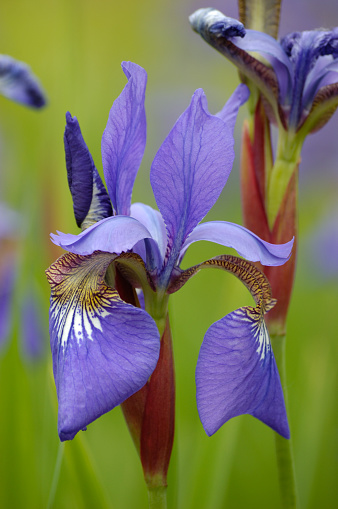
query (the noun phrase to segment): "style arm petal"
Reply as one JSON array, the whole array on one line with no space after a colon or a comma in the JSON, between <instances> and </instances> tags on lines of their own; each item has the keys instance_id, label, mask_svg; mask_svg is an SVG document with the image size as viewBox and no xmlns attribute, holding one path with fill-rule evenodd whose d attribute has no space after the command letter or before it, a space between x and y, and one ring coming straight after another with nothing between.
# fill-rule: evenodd
<instances>
[{"instance_id":1,"label":"style arm petal","mask_svg":"<svg viewBox=\"0 0 338 509\"><path fill-rule=\"evenodd\" d=\"M185 241L180 254L181 261L188 247L193 243L200 240L209 241L235 249L239 254L248 260L255 262L258 261L267 266L276 266L284 264L290 257L293 244L293 239L285 244L272 244L262 240L256 235L244 227L233 223L222 221L213 221L199 224Z\"/></svg>"},{"instance_id":2,"label":"style arm petal","mask_svg":"<svg viewBox=\"0 0 338 509\"><path fill-rule=\"evenodd\" d=\"M51 233L51 239L54 244L58 245L66 250L76 254L85 255L91 254L95 251L100 251L117 254L131 250L136 243L144 239L152 238L148 230L138 221L128 216L113 216L102 220L96 223L78 235L60 233L59 231L57 235Z\"/></svg>"}]
</instances>

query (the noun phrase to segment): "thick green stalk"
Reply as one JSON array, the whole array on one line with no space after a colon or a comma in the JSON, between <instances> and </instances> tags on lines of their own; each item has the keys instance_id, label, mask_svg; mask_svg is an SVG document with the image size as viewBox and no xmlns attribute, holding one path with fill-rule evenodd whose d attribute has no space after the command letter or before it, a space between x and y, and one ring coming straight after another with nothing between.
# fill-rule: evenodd
<instances>
[{"instance_id":1,"label":"thick green stalk","mask_svg":"<svg viewBox=\"0 0 338 509\"><path fill-rule=\"evenodd\" d=\"M296 509L298 506L297 500L295 472L292 449L292 442L275 433L275 444L276 448L277 464L282 503L283 509ZM271 334L270 336L275 357L283 389L286 407L288 406L286 386L285 353L285 335L276 335Z\"/></svg>"},{"instance_id":2,"label":"thick green stalk","mask_svg":"<svg viewBox=\"0 0 338 509\"><path fill-rule=\"evenodd\" d=\"M266 208L268 221L271 232L272 231L290 181L292 176L300 161L300 156L303 140L293 132L289 131L285 131L280 128L279 133L277 151L276 157L273 166L267 176L267 199Z\"/></svg>"},{"instance_id":3,"label":"thick green stalk","mask_svg":"<svg viewBox=\"0 0 338 509\"><path fill-rule=\"evenodd\" d=\"M149 509L167 509L167 487L165 486L159 486L157 487L148 487L148 493Z\"/></svg>"}]
</instances>

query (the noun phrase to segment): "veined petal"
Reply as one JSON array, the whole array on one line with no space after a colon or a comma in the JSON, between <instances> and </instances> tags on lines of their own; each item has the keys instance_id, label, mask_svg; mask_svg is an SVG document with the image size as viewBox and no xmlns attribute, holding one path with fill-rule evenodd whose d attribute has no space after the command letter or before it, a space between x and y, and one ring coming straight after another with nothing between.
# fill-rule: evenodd
<instances>
[{"instance_id":1,"label":"veined petal","mask_svg":"<svg viewBox=\"0 0 338 509\"><path fill-rule=\"evenodd\" d=\"M72 117L69 111L66 115L66 126L64 136L64 141L68 182L70 190L72 195L75 218L78 226L81 227L84 223L87 225L92 224L112 215L112 209L111 202L96 168L91 155L83 138L79 124L76 117Z\"/></svg>"},{"instance_id":2,"label":"veined petal","mask_svg":"<svg viewBox=\"0 0 338 509\"><path fill-rule=\"evenodd\" d=\"M105 219L93 225L78 235L68 234L57 232L57 235L51 233L51 238L52 242L70 252L82 255L87 255L92 254L95 250L118 254L122 252L132 249L135 244L141 240L152 237L149 231L138 221L128 216L113 216Z\"/></svg>"},{"instance_id":3,"label":"veined petal","mask_svg":"<svg viewBox=\"0 0 338 509\"><path fill-rule=\"evenodd\" d=\"M81 430L98 417L121 403L144 385L155 368L159 354L160 341L156 324L146 312L122 301L115 290L104 283L105 273L114 256L106 253L98 253L85 257L68 253L60 258L46 271L48 280L51 286L50 328L51 346L53 358L53 368L59 404L58 429L61 441L71 439Z\"/></svg>"},{"instance_id":4,"label":"veined petal","mask_svg":"<svg viewBox=\"0 0 338 509\"><path fill-rule=\"evenodd\" d=\"M162 217L160 213L156 210L149 206L142 203L135 203L131 205L130 216L136 219L145 226L150 233L152 237L156 243L159 249L161 259L162 263L164 258L167 242L167 237L166 228Z\"/></svg>"},{"instance_id":5,"label":"veined petal","mask_svg":"<svg viewBox=\"0 0 338 509\"><path fill-rule=\"evenodd\" d=\"M220 112L215 115L222 120L227 123L233 133L239 109L249 98L250 92L247 86L241 83L236 89L224 106Z\"/></svg>"},{"instance_id":6,"label":"veined petal","mask_svg":"<svg viewBox=\"0 0 338 509\"><path fill-rule=\"evenodd\" d=\"M229 176L234 158L234 140L230 129L223 121L209 113L206 107L206 99L203 90L197 90L194 94L190 105L178 120L157 153L151 168L150 178L156 201L167 228L168 234L168 250L174 263L187 236L207 213L217 200Z\"/></svg>"},{"instance_id":7,"label":"veined petal","mask_svg":"<svg viewBox=\"0 0 338 509\"><path fill-rule=\"evenodd\" d=\"M143 156L146 142L146 119L144 105L147 75L144 69L131 62L123 62L122 68L128 80L127 84L120 95L114 102L109 114L107 125L102 138L102 159L105 179L113 206L117 214L129 215L132 190L135 178Z\"/></svg>"},{"instance_id":8,"label":"veined petal","mask_svg":"<svg viewBox=\"0 0 338 509\"><path fill-rule=\"evenodd\" d=\"M6 97L16 102L35 108L42 108L46 103L46 97L38 80L31 71L28 65L22 62L18 61L7 55L0 55L0 93Z\"/></svg>"},{"instance_id":9,"label":"veined petal","mask_svg":"<svg viewBox=\"0 0 338 509\"><path fill-rule=\"evenodd\" d=\"M263 317L251 307L247 307L236 310L212 325L206 333L199 355L196 372L197 404L199 415L205 431L209 436L215 433L224 423L233 417L243 414L250 414L265 423L284 437L289 438L290 434L287 419L283 393L267 329Z\"/></svg>"},{"instance_id":10,"label":"veined petal","mask_svg":"<svg viewBox=\"0 0 338 509\"><path fill-rule=\"evenodd\" d=\"M247 229L239 225L223 221L213 221L199 224L185 241L180 254L180 260L190 245L194 242L202 240L214 242L234 249L243 257L251 261L258 261L267 266L271 265L276 266L284 264L290 257L293 244L293 239L284 244L272 244L262 240L256 235Z\"/></svg>"}]
</instances>

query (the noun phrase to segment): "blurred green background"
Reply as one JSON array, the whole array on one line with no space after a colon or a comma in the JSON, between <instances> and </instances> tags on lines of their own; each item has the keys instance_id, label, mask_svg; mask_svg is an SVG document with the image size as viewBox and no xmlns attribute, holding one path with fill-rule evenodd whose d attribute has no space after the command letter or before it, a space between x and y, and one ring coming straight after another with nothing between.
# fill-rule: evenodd
<instances>
[{"instance_id":1,"label":"blurred green background","mask_svg":"<svg viewBox=\"0 0 338 509\"><path fill-rule=\"evenodd\" d=\"M0 199L22 214L25 232L21 247L15 303L20 302L25 288L35 289L39 297L45 353L39 361L29 362L21 356L20 305L14 307L14 327L11 338L0 359L0 508L147 508L147 495L139 462L119 408L101 417L71 442L61 446L57 435L57 406L49 352L48 313L49 290L43 271L63 252L49 242L49 231L77 232L66 177L63 146L63 133L67 109L78 118L85 140L101 173L102 169L100 150L101 138L112 102L119 95L126 81L120 66L122 60L133 60L149 72L146 104L148 124L148 144L134 190L133 200L155 205L149 181L150 166L155 153L177 118L187 106L195 89L202 87L207 95L211 112L218 111L238 83L237 72L229 63L204 43L189 27L188 15L198 8L207 6L203 0L122 1L106 0L2 0L0 7L0 52L29 63L48 94L49 106L40 112L31 111L0 97ZM337 114L324 129L307 142L301 167L300 204L300 226L298 270L288 323L287 364L289 412L300 498L302 508L334 508L338 499L337 476L338 456L337 423L338 273L328 275L316 237L320 223L335 212L338 223ZM177 412L175 443L169 474L169 508L223 509L256 508L267 509L280 507L272 431L250 416L239 417L229 422L210 439L205 435L196 410L194 374L199 348L209 325L235 308L252 302L242 283L229 275L203 271L171 299L170 310L176 364ZM281 35L290 30L338 25L338 8L335 0L319 2L286 0L282 7ZM244 107L236 126L236 162L226 187L208 218L241 222L238 168L241 122L245 115ZM224 252L224 248L200 243L191 248L185 260L187 266ZM232 16L237 16L236 0L214 0L213 6Z\"/></svg>"}]
</instances>

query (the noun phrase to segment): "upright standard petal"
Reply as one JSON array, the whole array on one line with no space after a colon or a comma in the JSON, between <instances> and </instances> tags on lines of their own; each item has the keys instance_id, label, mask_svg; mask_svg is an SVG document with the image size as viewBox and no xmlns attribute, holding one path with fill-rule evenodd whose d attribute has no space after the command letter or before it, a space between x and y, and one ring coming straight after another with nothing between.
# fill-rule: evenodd
<instances>
[{"instance_id":1,"label":"upright standard petal","mask_svg":"<svg viewBox=\"0 0 338 509\"><path fill-rule=\"evenodd\" d=\"M244 84L240 84L236 89L224 106L220 112L215 115L220 118L227 123L233 134L239 108L248 100L250 93L248 87Z\"/></svg>"},{"instance_id":2,"label":"upright standard petal","mask_svg":"<svg viewBox=\"0 0 338 509\"><path fill-rule=\"evenodd\" d=\"M35 108L42 108L46 103L46 98L38 79L34 76L29 67L25 63L18 61L7 55L0 55L0 93L6 97L16 102Z\"/></svg>"},{"instance_id":3,"label":"upright standard petal","mask_svg":"<svg viewBox=\"0 0 338 509\"><path fill-rule=\"evenodd\" d=\"M180 260L189 246L193 243L200 240L208 241L223 245L234 249L242 256L248 260L255 262L258 261L267 266L275 266L282 265L290 258L294 239L284 244L272 244L262 240L256 235L249 230L239 225L223 221L214 221L199 224L189 236L182 247Z\"/></svg>"},{"instance_id":4,"label":"upright standard petal","mask_svg":"<svg viewBox=\"0 0 338 509\"><path fill-rule=\"evenodd\" d=\"M68 111L66 117L66 126L64 136L64 142L68 182L73 201L74 213L77 224L80 228L84 222L87 226L112 215L112 209L111 202L96 168L91 155L83 138L79 124L76 117L72 117Z\"/></svg>"},{"instance_id":5,"label":"upright standard petal","mask_svg":"<svg viewBox=\"0 0 338 509\"><path fill-rule=\"evenodd\" d=\"M144 69L131 62L124 62L121 67L129 81L120 95L115 101L110 111L107 125L102 138L102 159L105 179L115 212L120 215L129 215L132 190L135 178L143 156L146 142L146 120L144 104L147 75Z\"/></svg>"},{"instance_id":6,"label":"upright standard petal","mask_svg":"<svg viewBox=\"0 0 338 509\"><path fill-rule=\"evenodd\" d=\"M97 250L117 254L132 249L135 244L140 241L147 238L152 238L148 230L137 220L127 216L114 216L105 219L93 225L78 235L60 233L59 231L57 235L51 233L51 238L52 242L70 252L82 255L88 255Z\"/></svg>"},{"instance_id":7,"label":"upright standard petal","mask_svg":"<svg viewBox=\"0 0 338 509\"><path fill-rule=\"evenodd\" d=\"M87 257L71 254L67 254L58 259L46 272L51 288L50 327L51 346L53 358L53 368L59 404L58 426L59 436L62 441L72 439L78 431L85 429L88 424L121 403L127 398L143 387L155 368L158 359L160 346L159 335L155 322L146 312L122 301L119 297L117 291L105 284L104 279L107 268L114 258L110 253L96 253Z\"/></svg>"},{"instance_id":8,"label":"upright standard petal","mask_svg":"<svg viewBox=\"0 0 338 509\"><path fill-rule=\"evenodd\" d=\"M206 99L203 90L197 90L192 97L191 104L178 120L157 153L151 168L150 178L156 201L167 228L168 236L168 244L171 260L168 265L175 263L182 245L189 234L208 212L217 200L226 182L231 170L234 158L234 142L231 130L223 121L209 113L206 106Z\"/></svg>"}]
</instances>

